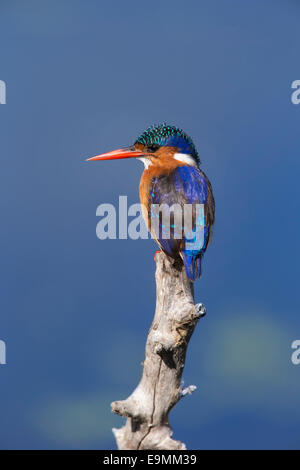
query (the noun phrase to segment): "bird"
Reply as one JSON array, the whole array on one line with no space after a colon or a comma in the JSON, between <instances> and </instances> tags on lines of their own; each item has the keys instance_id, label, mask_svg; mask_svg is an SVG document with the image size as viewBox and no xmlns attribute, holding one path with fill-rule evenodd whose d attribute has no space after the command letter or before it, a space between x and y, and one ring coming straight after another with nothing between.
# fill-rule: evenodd
<instances>
[{"instance_id":1,"label":"bird","mask_svg":"<svg viewBox=\"0 0 300 470\"><path fill-rule=\"evenodd\" d=\"M111 160L117 159L136 158L144 163L144 170L141 177L139 188L139 193L143 216L148 229L162 252L185 269L187 278L192 282L201 277L202 273L202 258L212 237L212 232L215 219L215 202L211 183L200 167L201 162L197 151L192 139L182 129L165 123L151 125L138 137L132 146L118 149L86 159L90 161ZM152 209L161 206L170 209L169 218L170 226L166 228L162 214ZM192 232L185 231L185 205L191 207L191 219ZM202 243L195 246L191 243L202 229ZM182 209L181 218L176 217L176 209ZM197 212L196 207L203 207L202 212ZM171 207L175 208L172 213Z\"/></svg>"}]
</instances>

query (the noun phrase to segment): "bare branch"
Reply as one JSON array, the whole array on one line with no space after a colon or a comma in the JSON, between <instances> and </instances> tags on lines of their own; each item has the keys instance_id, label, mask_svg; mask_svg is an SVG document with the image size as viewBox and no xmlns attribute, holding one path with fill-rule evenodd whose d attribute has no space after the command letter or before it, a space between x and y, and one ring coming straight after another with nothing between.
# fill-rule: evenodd
<instances>
[{"instance_id":1,"label":"bare branch","mask_svg":"<svg viewBox=\"0 0 300 470\"><path fill-rule=\"evenodd\" d=\"M194 329L200 317L205 315L205 307L201 304L194 305L193 284L187 279L184 269L175 266L171 260L161 252L156 257L157 266L156 271L156 312L148 336L146 346L146 352L142 377L140 383L130 396L125 400L112 402L111 407L113 412L128 418L125 425L120 429L113 429L119 450L128 450L133 449L182 450L186 449L185 444L172 438L172 430L169 424L168 416L170 411L183 396L190 394L197 388L193 385L182 390L181 376L184 368L187 346Z\"/></svg>"}]
</instances>

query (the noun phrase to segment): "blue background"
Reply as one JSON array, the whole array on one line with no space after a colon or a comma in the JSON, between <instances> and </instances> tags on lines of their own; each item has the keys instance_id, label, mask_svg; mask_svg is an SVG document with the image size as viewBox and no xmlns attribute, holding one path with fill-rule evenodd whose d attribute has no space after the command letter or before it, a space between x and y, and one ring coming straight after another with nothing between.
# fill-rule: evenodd
<instances>
[{"instance_id":1,"label":"blue background","mask_svg":"<svg viewBox=\"0 0 300 470\"><path fill-rule=\"evenodd\" d=\"M139 381L146 337L155 310L154 253L156 246L152 240L99 240L95 234L97 206L103 202L117 204L119 195L128 195L129 203L138 202L138 184L142 169L142 163L130 160L87 164L84 158L132 143L149 124L164 121L181 127L194 138L203 166L213 185L216 202L216 221L214 239L205 256L202 279L195 284L196 300L204 302L209 313L199 324L191 341L184 373L185 385L197 384L197 391L177 404L170 417L175 438L185 441L189 448L300 448L300 367L291 364L291 341L300 338L299 301L299 129L300 107L291 103L291 83L299 77L300 6L298 1L255 0L139 1L0 1L0 77L7 85L7 105L0 105L0 165L1 257L0 338L7 343L7 365L0 365L0 448L116 448L111 428L121 426L124 420L110 413L110 401L127 397Z\"/></svg>"}]
</instances>

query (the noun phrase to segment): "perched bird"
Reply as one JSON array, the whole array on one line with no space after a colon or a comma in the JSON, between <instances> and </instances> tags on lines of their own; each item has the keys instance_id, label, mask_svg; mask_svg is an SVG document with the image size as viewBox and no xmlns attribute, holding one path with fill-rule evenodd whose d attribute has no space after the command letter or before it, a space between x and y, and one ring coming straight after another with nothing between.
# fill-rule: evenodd
<instances>
[{"instance_id":1,"label":"perched bird","mask_svg":"<svg viewBox=\"0 0 300 470\"><path fill-rule=\"evenodd\" d=\"M165 124L151 126L138 137L133 146L105 153L88 159L90 161L129 158L136 158L142 161L145 167L140 182L139 193L146 225L163 252L175 260L181 261L185 268L186 274L190 280L194 281L201 276L201 261L208 244L211 238L214 221L215 204L211 185L206 175L200 169L200 160L192 139L181 129ZM185 204L191 207L191 222L193 233L188 235L185 230L185 218L176 218L176 207L184 209ZM162 215L154 211L153 207L160 205L171 208L175 204L174 212L170 211L170 225L167 229L169 236L165 236L166 229ZM194 234L201 229L203 234L201 246L194 246L190 243L194 240ZM201 204L204 211L198 213L196 208Z\"/></svg>"}]
</instances>

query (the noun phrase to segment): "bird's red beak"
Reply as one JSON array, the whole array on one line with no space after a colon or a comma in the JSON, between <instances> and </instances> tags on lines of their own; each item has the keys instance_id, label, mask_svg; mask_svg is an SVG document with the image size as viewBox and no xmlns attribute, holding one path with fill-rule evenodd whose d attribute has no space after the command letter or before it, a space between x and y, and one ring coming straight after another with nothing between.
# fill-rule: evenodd
<instances>
[{"instance_id":1,"label":"bird's red beak","mask_svg":"<svg viewBox=\"0 0 300 470\"><path fill-rule=\"evenodd\" d=\"M101 154L87 159L87 161L109 160L119 159L132 158L138 158L144 156L144 153L138 150L133 147L128 147L126 148L118 149L110 152Z\"/></svg>"}]
</instances>

